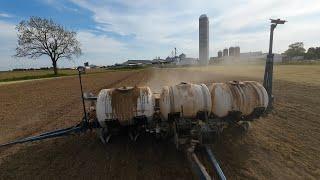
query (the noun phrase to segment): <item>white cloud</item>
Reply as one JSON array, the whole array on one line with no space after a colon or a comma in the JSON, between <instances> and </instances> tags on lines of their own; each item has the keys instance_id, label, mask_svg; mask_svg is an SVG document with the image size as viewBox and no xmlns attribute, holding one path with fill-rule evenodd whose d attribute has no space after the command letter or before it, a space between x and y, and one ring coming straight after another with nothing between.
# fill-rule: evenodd
<instances>
[{"instance_id":1,"label":"white cloud","mask_svg":"<svg viewBox=\"0 0 320 180\"><path fill-rule=\"evenodd\" d=\"M14 17L12 15L5 13L0 13L0 17L9 18Z\"/></svg>"},{"instance_id":2,"label":"white cloud","mask_svg":"<svg viewBox=\"0 0 320 180\"><path fill-rule=\"evenodd\" d=\"M45 3L58 10L62 12L67 11L75 12L78 13L79 11L79 9L70 7L65 5L64 5L63 1L55 0L39 0L40 3Z\"/></svg>"},{"instance_id":3,"label":"white cloud","mask_svg":"<svg viewBox=\"0 0 320 180\"><path fill-rule=\"evenodd\" d=\"M105 35L97 35L91 32L87 31L81 31L79 32L78 33L78 39L79 39L81 43L82 49L84 52L97 53L120 53L120 52L125 50L124 44L109 37Z\"/></svg>"},{"instance_id":4,"label":"white cloud","mask_svg":"<svg viewBox=\"0 0 320 180\"><path fill-rule=\"evenodd\" d=\"M0 21L0 38L1 42L0 47L0 70L4 70L8 68L8 64L9 66L11 63L11 57L13 54L15 48L16 38L15 27L13 24L7 23L3 21Z\"/></svg>"},{"instance_id":5,"label":"white cloud","mask_svg":"<svg viewBox=\"0 0 320 180\"><path fill-rule=\"evenodd\" d=\"M129 53L129 51L123 43L107 36L102 34L98 34L88 31L82 31L78 32L78 38L81 44L82 52L83 50L83 55L82 59L85 59L85 61L89 61L91 63L99 65L113 64L120 60L120 59L125 57L121 54L125 52Z\"/></svg>"},{"instance_id":6,"label":"white cloud","mask_svg":"<svg viewBox=\"0 0 320 180\"><path fill-rule=\"evenodd\" d=\"M10 23L5 22L0 20L0 33L1 41L3 41L2 46L5 45L5 46L10 45L8 46L13 47L11 46L15 44L10 41L12 38L16 38L15 25ZM0 47L1 49L1 45Z\"/></svg>"},{"instance_id":7,"label":"white cloud","mask_svg":"<svg viewBox=\"0 0 320 180\"><path fill-rule=\"evenodd\" d=\"M268 44L268 40L269 26L268 21L271 17L276 18L280 17L289 20L290 27L296 29L294 34L292 30L286 31L286 36L291 37L292 42L299 39L302 41L315 41L309 32L308 28L301 29L300 26L305 25L308 20L301 18L320 12L320 2L316 0L306 0L302 2L299 0L274 0L264 1L256 0L230 1L226 2L214 0L186 1L170 1L166 0L154 1L132 1L126 0L92 3L92 1L82 0L73 0L74 3L93 12L93 17L96 22L100 24L100 27L106 31L113 31L123 35L131 34L132 33L136 35L136 40L141 43L147 43L149 47L165 46L172 47L176 46L192 56L198 56L198 18L200 14L207 13L210 19L210 28L211 44L210 42L211 55L215 55L218 50L225 47L235 45L240 45L242 50L248 51L253 50L261 50L266 51ZM281 43L275 47L275 51L281 51L286 48L288 44ZM279 41L289 43L284 36L276 36ZM320 31L320 25L316 24L314 28ZM160 53L164 54L167 49L163 48ZM279 31L282 27L276 30Z\"/></svg>"}]
</instances>

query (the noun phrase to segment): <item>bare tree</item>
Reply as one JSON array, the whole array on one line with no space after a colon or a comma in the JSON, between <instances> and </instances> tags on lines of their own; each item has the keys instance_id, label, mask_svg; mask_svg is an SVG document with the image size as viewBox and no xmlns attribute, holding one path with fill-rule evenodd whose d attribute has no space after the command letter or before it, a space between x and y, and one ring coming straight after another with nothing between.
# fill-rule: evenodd
<instances>
[{"instance_id":1,"label":"bare tree","mask_svg":"<svg viewBox=\"0 0 320 180\"><path fill-rule=\"evenodd\" d=\"M32 17L27 21L21 21L16 27L18 34L18 45L16 49L15 57L20 57L37 58L43 55L48 55L51 59L55 75L59 74L58 73L57 66L57 61L62 58L71 59L75 56L81 55L80 43L76 38L76 32L72 31L69 31L62 26L56 23L51 20L45 19L38 17Z\"/></svg>"}]
</instances>

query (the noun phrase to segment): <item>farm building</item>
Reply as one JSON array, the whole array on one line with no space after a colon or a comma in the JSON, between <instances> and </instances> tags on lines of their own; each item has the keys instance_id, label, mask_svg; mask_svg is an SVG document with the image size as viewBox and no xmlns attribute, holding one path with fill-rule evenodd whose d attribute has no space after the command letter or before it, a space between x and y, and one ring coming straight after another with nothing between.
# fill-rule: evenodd
<instances>
[{"instance_id":1,"label":"farm building","mask_svg":"<svg viewBox=\"0 0 320 180\"><path fill-rule=\"evenodd\" d=\"M150 60L128 60L125 62L121 64L124 66L138 66L151 65L152 63L152 61Z\"/></svg>"},{"instance_id":2,"label":"farm building","mask_svg":"<svg viewBox=\"0 0 320 180\"><path fill-rule=\"evenodd\" d=\"M177 64L178 65L197 65L199 63L197 58L194 58L188 57L183 53L179 55L179 60Z\"/></svg>"}]
</instances>

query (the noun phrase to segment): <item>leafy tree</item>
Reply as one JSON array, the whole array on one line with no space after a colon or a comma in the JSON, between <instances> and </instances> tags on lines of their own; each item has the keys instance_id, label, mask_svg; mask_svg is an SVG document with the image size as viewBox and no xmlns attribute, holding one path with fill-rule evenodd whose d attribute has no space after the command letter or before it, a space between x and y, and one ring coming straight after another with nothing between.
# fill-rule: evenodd
<instances>
[{"instance_id":1,"label":"leafy tree","mask_svg":"<svg viewBox=\"0 0 320 180\"><path fill-rule=\"evenodd\" d=\"M300 56L304 56L305 51L303 42L297 42L289 45L289 49L285 51L285 55L289 56L290 57Z\"/></svg>"},{"instance_id":2,"label":"leafy tree","mask_svg":"<svg viewBox=\"0 0 320 180\"><path fill-rule=\"evenodd\" d=\"M71 59L75 56L81 55L80 43L76 38L76 32L72 31L69 31L62 26L56 23L51 20L45 19L38 17L32 17L27 21L22 21L16 26L18 38L18 44L15 56L18 57L39 58L40 56L45 55L49 56L52 62L55 76L58 74L57 65L57 61L62 58Z\"/></svg>"},{"instance_id":3,"label":"leafy tree","mask_svg":"<svg viewBox=\"0 0 320 180\"><path fill-rule=\"evenodd\" d=\"M310 47L312 48L309 48L306 54L306 58L309 59L313 59L316 55L316 49L314 47Z\"/></svg>"},{"instance_id":4,"label":"leafy tree","mask_svg":"<svg viewBox=\"0 0 320 180\"><path fill-rule=\"evenodd\" d=\"M320 59L320 47L310 47L307 52L306 54L306 58L309 59Z\"/></svg>"}]
</instances>

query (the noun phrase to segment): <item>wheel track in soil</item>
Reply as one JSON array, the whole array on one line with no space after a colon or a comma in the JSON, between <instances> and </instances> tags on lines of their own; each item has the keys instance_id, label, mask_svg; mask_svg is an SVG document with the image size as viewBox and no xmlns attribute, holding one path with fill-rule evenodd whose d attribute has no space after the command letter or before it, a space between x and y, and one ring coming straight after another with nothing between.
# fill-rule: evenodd
<instances>
[{"instance_id":1,"label":"wheel track in soil","mask_svg":"<svg viewBox=\"0 0 320 180\"><path fill-rule=\"evenodd\" d=\"M32 131L26 131L18 137L15 137L15 139L36 135L42 132L59 128L63 128L65 126L59 127L56 125L61 123L58 123L62 121L58 120L67 115L69 113L68 112L72 111L73 107L75 104L79 104L81 98L80 95L81 93L79 93L79 97L77 98L73 98L70 103L63 104L62 106L59 106L59 108L54 110L56 111L51 115L55 117L52 121L46 123L41 126L33 126L33 127ZM95 87L92 92L96 92L101 89L113 87L114 86L135 76L140 73L141 74L140 70L139 72L130 73L124 77L120 79L114 81L107 85L103 86L97 88ZM3 151L4 152L0 151L0 165L4 158L9 156L13 153L18 151L20 149L16 147L9 147L9 148ZM78 119L76 121L80 122L81 118L81 114ZM51 116L49 112L47 116ZM66 126L70 126L74 124L70 124ZM50 80L57 80L55 79L47 79ZM28 126L24 128L25 129L29 128L28 127ZM59 115L57 115L57 112L59 112ZM80 88L79 87L79 92L80 92ZM69 78L71 77L67 77L65 78ZM84 80L83 83L85 84ZM65 122L64 125L66 125ZM9 152L12 151L12 153Z\"/></svg>"},{"instance_id":2,"label":"wheel track in soil","mask_svg":"<svg viewBox=\"0 0 320 180\"><path fill-rule=\"evenodd\" d=\"M71 102L60 106L61 107L55 110L59 112L59 115L53 120L58 120L60 118L64 116L69 112L70 112L74 104L77 104L81 98L79 92L79 98L73 98ZM132 75L131 73L123 78L115 81L106 86L103 86L99 88L95 88L93 92L97 91L98 89L102 89L112 87L117 84L125 80L130 78ZM23 136L27 136L36 135L33 133L41 132L39 131L43 129L43 127L38 127L38 128L34 130L35 131L28 134L24 134ZM51 126L57 123L55 122L51 122L53 123L48 122L50 123L46 124L49 127L53 127ZM80 122L81 117L79 116L80 117L79 120ZM49 115L50 117L50 114Z\"/></svg>"}]
</instances>

